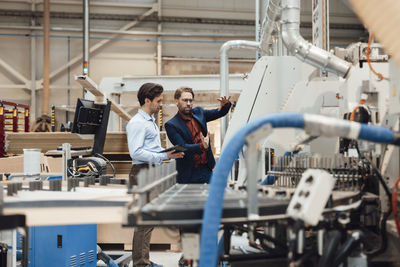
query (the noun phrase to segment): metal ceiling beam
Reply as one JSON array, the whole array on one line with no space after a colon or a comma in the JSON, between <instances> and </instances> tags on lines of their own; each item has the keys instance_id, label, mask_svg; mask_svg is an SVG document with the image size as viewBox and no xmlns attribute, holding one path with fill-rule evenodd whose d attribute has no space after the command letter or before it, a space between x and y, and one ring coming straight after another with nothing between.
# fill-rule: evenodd
<instances>
[{"instance_id":1,"label":"metal ceiling beam","mask_svg":"<svg viewBox=\"0 0 400 267\"><path fill-rule=\"evenodd\" d=\"M27 85L26 87L26 84L0 84L0 89L26 89Z\"/></svg>"},{"instance_id":2,"label":"metal ceiling beam","mask_svg":"<svg viewBox=\"0 0 400 267\"><path fill-rule=\"evenodd\" d=\"M248 33L244 34L236 32L231 33L221 32L214 33L208 32L172 32L136 31L111 30L109 29L90 29L90 33L114 34L123 35L135 35L144 36L142 35L151 36L168 36L191 37L250 37L254 37L254 34ZM42 30L42 26L20 26L0 25L0 29L21 30ZM72 28L56 27L52 27L50 31L71 32L77 32L81 33L83 29L79 28Z\"/></svg>"},{"instance_id":3,"label":"metal ceiling beam","mask_svg":"<svg viewBox=\"0 0 400 267\"><path fill-rule=\"evenodd\" d=\"M91 6L110 7L123 7L142 8L151 8L153 4L137 3L128 3L108 2L94 2L90 4ZM21 3L32 4L36 5L43 4L43 0L2 0L2 2L17 3ZM70 1L72 0L67 1L63 0L59 1L52 0L51 4L54 5L81 5L83 1Z\"/></svg>"},{"instance_id":4,"label":"metal ceiling beam","mask_svg":"<svg viewBox=\"0 0 400 267\"><path fill-rule=\"evenodd\" d=\"M28 82L28 80L20 73L16 70L10 65L2 59L0 57L0 66L2 67L13 76L13 77L18 79L19 81L24 83L25 84L29 83Z\"/></svg>"},{"instance_id":5,"label":"metal ceiling beam","mask_svg":"<svg viewBox=\"0 0 400 267\"><path fill-rule=\"evenodd\" d=\"M64 71L69 67L81 61L83 57L83 54L80 54L72 59L66 64L61 67L50 73L50 80ZM144 13L139 19L131 22L119 29L122 31L124 31L138 24L141 20L143 18L149 15L150 15L157 10L157 5L153 5L153 7L149 10ZM89 52L90 53L92 53L96 51L111 41L112 40L103 40L98 43L90 47ZM42 86L42 80L39 80L37 83L36 89L40 89ZM112 39L116 37L120 34L116 34L112 35Z\"/></svg>"}]
</instances>

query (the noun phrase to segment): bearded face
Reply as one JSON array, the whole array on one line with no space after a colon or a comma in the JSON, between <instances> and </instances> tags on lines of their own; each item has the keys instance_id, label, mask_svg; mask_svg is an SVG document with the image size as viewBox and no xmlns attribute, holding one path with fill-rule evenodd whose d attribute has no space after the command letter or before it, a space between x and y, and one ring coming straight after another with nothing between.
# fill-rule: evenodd
<instances>
[{"instance_id":1,"label":"bearded face","mask_svg":"<svg viewBox=\"0 0 400 267\"><path fill-rule=\"evenodd\" d=\"M176 102L178 109L180 113L187 116L191 116L192 115L193 101L193 97L191 93L189 92L183 92L178 100L176 100Z\"/></svg>"}]
</instances>

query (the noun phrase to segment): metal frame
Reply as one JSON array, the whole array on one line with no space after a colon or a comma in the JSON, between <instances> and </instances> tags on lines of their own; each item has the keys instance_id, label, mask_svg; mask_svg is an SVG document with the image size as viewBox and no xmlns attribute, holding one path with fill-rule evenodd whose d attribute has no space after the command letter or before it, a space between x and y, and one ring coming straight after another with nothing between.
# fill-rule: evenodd
<instances>
[{"instance_id":1,"label":"metal frame","mask_svg":"<svg viewBox=\"0 0 400 267\"><path fill-rule=\"evenodd\" d=\"M36 80L36 37L31 36L31 78L30 80L25 77L4 60L0 58L0 67L4 68L6 72L12 75L18 82L22 82L22 84L0 84L0 88L10 88L27 89L31 91L31 98L32 116L34 120L36 116L36 91L43 88L43 78ZM148 8L150 9L145 12L137 19L125 25L111 35L112 38L118 37L124 31L126 31L135 26L145 18L157 11L162 2L154 4L129 4L128 7ZM83 53L73 58L66 64L50 73L49 81L66 70L73 65L81 61L84 58ZM112 40L103 40L98 43L90 47L87 54L88 58L90 53L93 53L111 41ZM18 1L8 1L11 2L17 2L29 4L31 5L31 10L36 12L37 5L43 3L43 1L16 0ZM36 30L41 30L42 28L35 25L35 21L32 19L30 23L31 25L25 28L29 30L32 34ZM91 3L91 5L106 6L118 6L116 7L124 6L124 4L108 3L100 3ZM67 1L57 1L56 4L79 4L79 2ZM49 86L49 90L54 87ZM1 150L0 155L1 157Z\"/></svg>"}]
</instances>

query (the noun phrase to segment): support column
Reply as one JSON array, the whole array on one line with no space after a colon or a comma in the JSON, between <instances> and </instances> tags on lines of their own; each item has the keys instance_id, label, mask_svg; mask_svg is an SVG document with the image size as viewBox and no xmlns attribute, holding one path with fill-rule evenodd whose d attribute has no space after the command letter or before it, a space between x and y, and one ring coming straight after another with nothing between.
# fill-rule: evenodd
<instances>
[{"instance_id":1,"label":"support column","mask_svg":"<svg viewBox=\"0 0 400 267\"><path fill-rule=\"evenodd\" d=\"M43 48L43 52L44 56L43 61L43 81L42 102L42 114L48 114L49 97L50 75L50 0L44 0L43 3Z\"/></svg>"},{"instance_id":2,"label":"support column","mask_svg":"<svg viewBox=\"0 0 400 267\"><path fill-rule=\"evenodd\" d=\"M161 37L159 34L157 37L157 75L162 75L162 46ZM157 29L158 33L160 33L162 32L161 15L162 17L161 4L161 0L158 0L158 10L157 8L158 14L158 25Z\"/></svg>"},{"instance_id":3,"label":"support column","mask_svg":"<svg viewBox=\"0 0 400 267\"><path fill-rule=\"evenodd\" d=\"M89 0L84 0L84 4L83 9L84 13L83 20L83 75L89 75ZM87 91L84 88L83 94L83 98L86 98Z\"/></svg>"},{"instance_id":4,"label":"support column","mask_svg":"<svg viewBox=\"0 0 400 267\"><path fill-rule=\"evenodd\" d=\"M31 92L30 113L32 121L36 120L36 37L31 36L31 84L30 88ZM34 0L32 4L31 3L31 8L32 12L36 12L36 5ZM35 20L33 17L31 20L31 26L35 26ZM31 31L32 36L34 32L35 31Z\"/></svg>"}]
</instances>

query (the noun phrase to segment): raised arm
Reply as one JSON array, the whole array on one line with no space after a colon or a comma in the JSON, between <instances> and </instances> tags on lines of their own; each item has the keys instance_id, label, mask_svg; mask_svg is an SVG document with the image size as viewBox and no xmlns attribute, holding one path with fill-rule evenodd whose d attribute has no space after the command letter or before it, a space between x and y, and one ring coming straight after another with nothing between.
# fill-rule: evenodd
<instances>
[{"instance_id":1,"label":"raised arm","mask_svg":"<svg viewBox=\"0 0 400 267\"><path fill-rule=\"evenodd\" d=\"M224 96L217 99L220 103L220 105L218 109L206 110L204 110L204 114L207 122L215 120L220 118L226 115L231 107L230 96L228 98Z\"/></svg>"}]
</instances>

